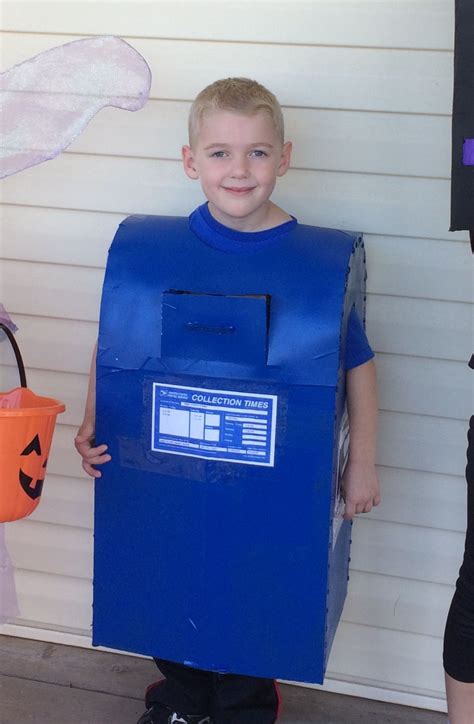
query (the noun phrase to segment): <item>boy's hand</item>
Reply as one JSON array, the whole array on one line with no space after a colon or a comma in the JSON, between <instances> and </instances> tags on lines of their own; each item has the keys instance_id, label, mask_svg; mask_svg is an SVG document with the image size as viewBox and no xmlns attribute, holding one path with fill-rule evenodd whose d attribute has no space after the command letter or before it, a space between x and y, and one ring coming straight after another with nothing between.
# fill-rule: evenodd
<instances>
[{"instance_id":1,"label":"boy's hand","mask_svg":"<svg viewBox=\"0 0 474 724\"><path fill-rule=\"evenodd\" d=\"M378 480L374 465L360 462L354 462L349 460L343 475L342 482L342 493L345 504L344 519L352 519L355 514L364 513L368 513L375 506L379 504L381 499Z\"/></svg>"},{"instance_id":2,"label":"boy's hand","mask_svg":"<svg viewBox=\"0 0 474 724\"><path fill-rule=\"evenodd\" d=\"M111 460L110 454L105 454L108 448L105 444L96 447L94 439L95 430L92 422L84 422L79 429L74 441L76 449L82 458L82 466L86 473L93 477L98 478L103 474L92 466L96 465L100 465Z\"/></svg>"}]
</instances>

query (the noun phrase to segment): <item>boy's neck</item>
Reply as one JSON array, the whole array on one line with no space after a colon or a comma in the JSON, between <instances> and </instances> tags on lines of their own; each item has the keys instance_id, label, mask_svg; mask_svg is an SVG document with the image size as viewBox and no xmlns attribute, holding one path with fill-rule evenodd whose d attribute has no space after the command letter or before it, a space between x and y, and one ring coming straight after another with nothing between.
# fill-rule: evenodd
<instances>
[{"instance_id":1,"label":"boy's neck","mask_svg":"<svg viewBox=\"0 0 474 724\"><path fill-rule=\"evenodd\" d=\"M208 210L215 220L227 227L237 231L248 232L256 232L270 229L292 220L292 217L282 209L269 200L265 206L258 210L261 213L256 213L249 217L248 216L241 218L228 216L222 213L213 206L212 202L208 202Z\"/></svg>"}]
</instances>

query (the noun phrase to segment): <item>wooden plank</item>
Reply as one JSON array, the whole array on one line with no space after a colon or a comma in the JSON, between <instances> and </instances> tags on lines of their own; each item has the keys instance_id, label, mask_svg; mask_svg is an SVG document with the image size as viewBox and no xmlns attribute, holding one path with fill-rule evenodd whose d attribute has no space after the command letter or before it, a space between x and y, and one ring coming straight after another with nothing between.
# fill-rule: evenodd
<instances>
[{"instance_id":1,"label":"wooden plank","mask_svg":"<svg viewBox=\"0 0 474 724\"><path fill-rule=\"evenodd\" d=\"M381 409L389 411L453 418L463 420L468 420L472 409L472 372L466 363L432 359L428 361L424 358L406 357L400 355L380 354L377 357L377 370L379 385L379 405Z\"/></svg>"},{"instance_id":2,"label":"wooden plank","mask_svg":"<svg viewBox=\"0 0 474 724\"><path fill-rule=\"evenodd\" d=\"M377 453L377 464L387 467L450 475L463 477L465 468L466 431L467 423L456 420L390 412L381 412L379 416L379 429Z\"/></svg>"},{"instance_id":3,"label":"wooden plank","mask_svg":"<svg viewBox=\"0 0 474 724\"><path fill-rule=\"evenodd\" d=\"M394 522L424 527L430 527L459 532L464 534L466 527L467 491L464 476L455 476L443 474L430 473L379 466L378 471L382 494L382 503L371 512L370 517L380 521Z\"/></svg>"},{"instance_id":4,"label":"wooden plank","mask_svg":"<svg viewBox=\"0 0 474 724\"><path fill-rule=\"evenodd\" d=\"M79 426L83 419L84 409L88 386L88 374L78 374L46 370L30 369L28 375L28 383L31 388L39 394L49 397L59 399L66 404L66 410L57 420L66 425Z\"/></svg>"},{"instance_id":5,"label":"wooden plank","mask_svg":"<svg viewBox=\"0 0 474 724\"><path fill-rule=\"evenodd\" d=\"M105 267L108 249L124 214L105 213L89 211L72 211L64 209L21 206L3 204L0 208L1 213L2 255L4 259L9 259L94 267Z\"/></svg>"},{"instance_id":6,"label":"wooden plank","mask_svg":"<svg viewBox=\"0 0 474 724\"><path fill-rule=\"evenodd\" d=\"M452 585L456 579L464 548L464 534L456 532L377 520L373 518L359 516L354 523L352 558L352 568L359 571L447 585ZM84 528L45 523L30 519L25 519L8 528L7 537L14 565L23 569L82 578L91 578L92 531Z\"/></svg>"},{"instance_id":7,"label":"wooden plank","mask_svg":"<svg viewBox=\"0 0 474 724\"><path fill-rule=\"evenodd\" d=\"M373 348L379 352L403 355L455 360L466 363L470 357L470 346L472 322L472 313L471 306L467 304L375 295L368 295L367 304L367 330ZM431 360L426 358L426 366L431 365Z\"/></svg>"},{"instance_id":8,"label":"wooden plank","mask_svg":"<svg viewBox=\"0 0 474 724\"><path fill-rule=\"evenodd\" d=\"M451 133L449 117L412 115L287 107L283 109L285 120L286 138L293 141L292 167L298 168L369 173L409 175L443 178L450 178ZM92 154L181 160L181 145L188 142L187 119L191 103L152 99L139 113L119 113L113 108L104 109L69 148L70 152Z\"/></svg>"},{"instance_id":9,"label":"wooden plank","mask_svg":"<svg viewBox=\"0 0 474 724\"><path fill-rule=\"evenodd\" d=\"M444 700L444 677L442 667L442 640L438 638L346 623L342 622L338 630L328 664L328 676L349 681L370 681L372 685L377 685L437 698Z\"/></svg>"},{"instance_id":10,"label":"wooden plank","mask_svg":"<svg viewBox=\"0 0 474 724\"><path fill-rule=\"evenodd\" d=\"M150 682L158 678L158 672L154 663L151 659L115 654L99 650L81 649L75 647L58 645L5 636L0 636L0 673L9 676L23 678L74 689L85 689L112 694L126 698L141 699L143 693ZM53 718L50 724L55 724L59 719ZM107 716L104 721L110 721Z\"/></svg>"},{"instance_id":11,"label":"wooden plank","mask_svg":"<svg viewBox=\"0 0 474 724\"><path fill-rule=\"evenodd\" d=\"M377 352L402 355L428 357L466 362L469 358L470 350L471 308L468 304L376 295L369 295L367 307L367 329L373 347ZM71 268L58 265L34 264L27 262L4 261L5 278L3 302L15 319L21 315L28 316L57 317L63 320L80 320L84 322L97 322L103 278L103 270L87 268ZM43 354L45 345L52 345L50 352L44 359L52 359L52 368L56 369L63 352L75 330L75 324L57 326L62 332L61 338L45 339L36 350L32 349L32 341L38 338L39 331L33 329L36 322L32 321L25 333L26 354L32 365L42 367L39 355ZM89 357L96 331L82 324L78 327L81 338L81 349L73 339L71 351L78 349L80 356L71 368L85 373L89 368ZM11 360L11 352L5 348L0 359L5 355L5 361ZM42 323L41 329L51 329L51 323ZM23 344L22 336L18 336L18 342Z\"/></svg>"},{"instance_id":12,"label":"wooden plank","mask_svg":"<svg viewBox=\"0 0 474 724\"><path fill-rule=\"evenodd\" d=\"M393 0L382 2L371 0L315 0L308 2L272 1L270 23L268 13L268 2L258 0L248 1L204 2L162 1L149 2L137 1L120 2L120 13L111 2L15 2L3 0L1 26L5 30L18 32L128 35L138 37L149 37L239 41L239 42L341 45L438 49L453 49L453 10L448 0Z\"/></svg>"},{"instance_id":13,"label":"wooden plank","mask_svg":"<svg viewBox=\"0 0 474 724\"><path fill-rule=\"evenodd\" d=\"M73 724L86 721L96 724L112 721L116 724L128 724L138 716L131 714L129 705L132 701L138 706L137 700L151 680L156 680L157 673L151 661L102 652L24 641L3 637L2 657L9 672L1 677L0 684L10 707L5 711L5 724L21 721L42 724L46 719L36 719L35 714L39 711L48 715L48 721L57 721L56 715ZM411 724L441 724L445 718L442 714L375 701L369 701L308 688L281 684L279 688L283 703L280 721L287 724L353 724L355 712L358 719L366 724L376 724L389 719L392 724L402 724L409 720ZM13 705L18 699L24 699L22 719L18 720L18 710ZM124 703L120 710L114 706L115 699ZM78 712L83 719L75 718L73 712Z\"/></svg>"},{"instance_id":14,"label":"wooden plank","mask_svg":"<svg viewBox=\"0 0 474 724\"><path fill-rule=\"evenodd\" d=\"M470 249L467 242L458 244L431 239L409 238L365 234L368 270L368 292L397 296L471 302L472 298L470 266ZM5 259L56 263L77 266L105 267L107 251L123 216L119 214L11 205L5 204L1 209L2 254Z\"/></svg>"},{"instance_id":15,"label":"wooden plank","mask_svg":"<svg viewBox=\"0 0 474 724\"><path fill-rule=\"evenodd\" d=\"M362 230L371 234L446 239L449 221L449 180L299 170L292 169L281 179L273 197L276 203L288 209L303 223L336 228ZM65 154L50 162L28 169L21 174L3 179L3 202L11 204L109 212L125 215L132 213L186 215L203 200L199 185L185 178L180 162L128 158L87 156ZM452 239L467 238L463 234Z\"/></svg>"},{"instance_id":16,"label":"wooden plank","mask_svg":"<svg viewBox=\"0 0 474 724\"><path fill-rule=\"evenodd\" d=\"M47 524L25 519L16 522L6 528L6 540L14 566L28 570L41 571L61 576L92 579L92 532L88 530L64 526Z\"/></svg>"},{"instance_id":17,"label":"wooden plank","mask_svg":"<svg viewBox=\"0 0 474 724\"><path fill-rule=\"evenodd\" d=\"M38 316L53 317L90 321L96 321L98 318L103 277L103 270L90 268L71 268L59 265L34 264L27 262L6 261L2 263L5 275L5 285L2 294L5 306L12 315L21 314L33 314ZM62 338L61 345L66 341Z\"/></svg>"},{"instance_id":18,"label":"wooden plank","mask_svg":"<svg viewBox=\"0 0 474 724\"><path fill-rule=\"evenodd\" d=\"M48 472L41 499L41 503L28 520L37 522L81 528L92 530L94 525L93 508L93 499L94 491L92 479L85 475L82 479L55 475Z\"/></svg>"},{"instance_id":19,"label":"wooden plank","mask_svg":"<svg viewBox=\"0 0 474 724\"><path fill-rule=\"evenodd\" d=\"M456 580L464 549L464 534L432 528L423 528L384 521L380 522L367 517L359 516L355 518L351 556L351 567L356 570L371 573L452 586Z\"/></svg>"},{"instance_id":20,"label":"wooden plank","mask_svg":"<svg viewBox=\"0 0 474 724\"><path fill-rule=\"evenodd\" d=\"M150 66L153 74L151 97L178 100L192 100L199 91L218 77L244 76L253 78L258 67L258 79L275 93L283 105L325 108L435 114L450 115L452 102L452 55L446 52L342 47L259 44L128 38L132 44L144 57ZM24 34L11 32L3 35L3 61L5 67L9 67L54 46L74 40L75 35Z\"/></svg>"},{"instance_id":21,"label":"wooden plank","mask_svg":"<svg viewBox=\"0 0 474 724\"><path fill-rule=\"evenodd\" d=\"M414 239L398 237L384 237L366 234L365 239L368 273L367 288L370 293L472 303L471 251L467 243L453 243L431 239Z\"/></svg>"},{"instance_id":22,"label":"wooden plank","mask_svg":"<svg viewBox=\"0 0 474 724\"><path fill-rule=\"evenodd\" d=\"M379 475L382 492L382 504L371 512L371 517L377 520L437 528L463 533L466 525L466 485L462 474L465 457L465 427L456 442L459 459L450 461L459 469L459 476L380 466ZM74 423L65 427L58 425L52 450L42 503L30 519L92 529L92 483L81 469L78 457L73 447L72 440L82 418L84 399L78 398ZM402 463L404 455L410 456L413 452L408 440L400 451ZM378 446L386 446L383 422ZM52 389L60 397L66 397L63 391ZM403 421L396 428L403 428ZM379 457L385 459L381 450ZM424 459L429 457L429 448ZM387 414L382 413L384 422ZM35 388L43 392L42 387ZM59 420L64 421L64 415Z\"/></svg>"},{"instance_id":23,"label":"wooden plank","mask_svg":"<svg viewBox=\"0 0 474 724\"><path fill-rule=\"evenodd\" d=\"M16 721L37 723L66 721L70 724L83 724L85 720L90 724L101 724L105 721L112 721L119 724L136 720L143 713L144 707L140 701L83 689L76 689L50 685L35 681L27 681L23 678L17 678L0 675L0 685L5 695L5 699L2 703L2 723L8 724Z\"/></svg>"},{"instance_id":24,"label":"wooden plank","mask_svg":"<svg viewBox=\"0 0 474 724\"><path fill-rule=\"evenodd\" d=\"M40 571L34 571L17 568L15 572L15 580L19 604L20 615L16 622L22 624L55 630L65 630L81 635L90 636L92 619L92 585L90 580L82 578L75 578L69 575L55 575ZM3 639L0 635L0 652ZM69 568L73 571L73 563ZM42 667L38 666L39 672Z\"/></svg>"},{"instance_id":25,"label":"wooden plank","mask_svg":"<svg viewBox=\"0 0 474 724\"><path fill-rule=\"evenodd\" d=\"M379 388L379 407L386 411L416 414L467 420L471 412L471 398L472 373L465 362L430 360L428 365L425 358L406 357L399 355L378 354L377 359L377 369ZM88 383L88 374L78 374L46 369L47 365L42 364L40 369L35 368L29 370L28 378L29 386L44 395L62 400L66 405L66 411L60 417L61 424L78 425L82 422ZM89 354L84 359L85 370L88 370ZM61 368L61 357L58 362L55 366Z\"/></svg>"},{"instance_id":26,"label":"wooden plank","mask_svg":"<svg viewBox=\"0 0 474 724\"><path fill-rule=\"evenodd\" d=\"M64 372L89 374L92 351L97 338L97 323L92 321L83 321L17 314L14 314L15 321L19 328L16 337L22 353L29 378L29 370L38 369L46 369ZM13 353L7 346L2 344L0 348L0 363L11 366L15 364ZM12 366L10 378L13 386L17 386L19 382ZM5 372L9 373L9 368L4 367ZM7 389L6 384L2 389Z\"/></svg>"},{"instance_id":27,"label":"wooden plank","mask_svg":"<svg viewBox=\"0 0 474 724\"><path fill-rule=\"evenodd\" d=\"M343 613L343 620L348 623L437 637L442 635L453 593L453 587L406 579L353 571L350 576L348 594Z\"/></svg>"},{"instance_id":28,"label":"wooden plank","mask_svg":"<svg viewBox=\"0 0 474 724\"><path fill-rule=\"evenodd\" d=\"M398 469L463 477L465 465L466 435L466 423L457 420L382 411L379 416L379 428L377 461L378 465ZM60 475L82 478L85 474L82 470L79 457L73 448L73 439L78 429L74 426L62 425L60 421L56 428L53 446L48 464L48 472Z\"/></svg>"}]
</instances>

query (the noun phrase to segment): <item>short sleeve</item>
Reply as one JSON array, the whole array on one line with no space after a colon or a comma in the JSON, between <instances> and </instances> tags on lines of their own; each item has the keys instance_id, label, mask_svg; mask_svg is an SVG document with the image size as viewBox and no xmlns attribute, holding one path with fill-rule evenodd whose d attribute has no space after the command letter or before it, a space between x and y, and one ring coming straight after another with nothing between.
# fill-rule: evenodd
<instances>
[{"instance_id":1,"label":"short sleeve","mask_svg":"<svg viewBox=\"0 0 474 724\"><path fill-rule=\"evenodd\" d=\"M374 357L374 353L370 345L362 322L354 306L351 311L348 323L346 344L345 365L346 370L359 366L367 362Z\"/></svg>"}]
</instances>

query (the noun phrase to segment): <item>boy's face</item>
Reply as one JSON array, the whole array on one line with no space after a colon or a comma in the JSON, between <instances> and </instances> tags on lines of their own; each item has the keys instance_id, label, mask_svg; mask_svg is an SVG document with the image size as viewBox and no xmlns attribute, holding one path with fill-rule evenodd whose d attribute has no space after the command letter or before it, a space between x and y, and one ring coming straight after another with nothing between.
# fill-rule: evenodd
<instances>
[{"instance_id":1,"label":"boy's face","mask_svg":"<svg viewBox=\"0 0 474 724\"><path fill-rule=\"evenodd\" d=\"M244 231L250 231L265 228L271 205L269 200L278 177L284 175L288 169L291 153L291 143L281 144L278 134L268 113L262 112L252 115L245 115L223 110L218 110L205 115L192 148L183 146L183 163L186 174L193 179L200 179L203 191L209 202L209 209L216 219L227 226Z\"/></svg>"}]
</instances>

